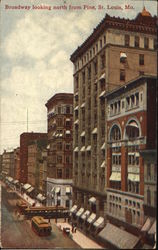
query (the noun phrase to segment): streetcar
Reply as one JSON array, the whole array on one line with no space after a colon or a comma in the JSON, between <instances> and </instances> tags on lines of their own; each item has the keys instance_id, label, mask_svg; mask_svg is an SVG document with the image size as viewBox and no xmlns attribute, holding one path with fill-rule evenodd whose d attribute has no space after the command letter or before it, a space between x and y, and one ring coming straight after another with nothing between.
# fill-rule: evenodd
<instances>
[{"instance_id":1,"label":"streetcar","mask_svg":"<svg viewBox=\"0 0 158 250\"><path fill-rule=\"evenodd\" d=\"M32 230L37 234L40 236L47 236L51 234L52 227L51 227L50 223L45 220L42 216L34 216L31 221Z\"/></svg>"}]
</instances>

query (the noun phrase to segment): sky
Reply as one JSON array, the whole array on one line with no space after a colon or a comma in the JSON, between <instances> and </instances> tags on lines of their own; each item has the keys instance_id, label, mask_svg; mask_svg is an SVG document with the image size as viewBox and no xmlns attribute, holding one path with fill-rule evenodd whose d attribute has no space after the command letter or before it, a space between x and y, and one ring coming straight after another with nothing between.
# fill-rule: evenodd
<instances>
[{"instance_id":1,"label":"sky","mask_svg":"<svg viewBox=\"0 0 158 250\"><path fill-rule=\"evenodd\" d=\"M70 56L84 41L92 32L93 30L104 17L106 13L112 16L118 16L131 19L136 17L137 14L142 11L143 5L143 1L135 0L115 0L111 1L105 0L19 0L1 0L0 27L1 32L0 36L0 67L1 71L0 82L0 153L3 153L4 149L11 150L19 146L20 142L20 134L27 131L27 112L28 114L28 132L47 132L47 110L45 106L46 102L56 93L63 92L73 92L73 66L70 60ZM157 15L157 1L148 0L144 2L145 8L153 15ZM54 10L55 6L67 6L67 9ZM113 6L121 6L122 10L107 9ZM94 10L84 9L84 5L91 6L95 6ZM19 8L19 6L29 6L27 10L19 9L15 9L15 6ZM129 10L124 8L125 4L128 4L134 8ZM41 6L46 6L52 9L38 9ZM78 7L76 9L69 9L69 5ZM97 5L102 5L103 9L99 10Z\"/></svg>"}]
</instances>

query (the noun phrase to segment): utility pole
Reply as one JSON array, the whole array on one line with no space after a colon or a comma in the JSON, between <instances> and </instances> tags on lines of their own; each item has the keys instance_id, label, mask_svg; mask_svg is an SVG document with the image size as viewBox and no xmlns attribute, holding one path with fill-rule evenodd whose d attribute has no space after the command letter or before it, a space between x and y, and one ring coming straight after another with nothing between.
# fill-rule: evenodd
<instances>
[{"instance_id":1,"label":"utility pole","mask_svg":"<svg viewBox=\"0 0 158 250\"><path fill-rule=\"evenodd\" d=\"M27 133L28 131L28 107L27 109Z\"/></svg>"}]
</instances>

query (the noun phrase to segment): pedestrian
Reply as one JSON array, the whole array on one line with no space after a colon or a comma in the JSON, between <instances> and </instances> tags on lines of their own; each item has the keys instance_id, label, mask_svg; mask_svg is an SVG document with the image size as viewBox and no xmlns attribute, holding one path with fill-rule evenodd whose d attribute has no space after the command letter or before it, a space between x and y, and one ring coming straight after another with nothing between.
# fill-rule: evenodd
<instances>
[{"instance_id":1,"label":"pedestrian","mask_svg":"<svg viewBox=\"0 0 158 250\"><path fill-rule=\"evenodd\" d=\"M75 225L74 232L75 234L77 230L77 227Z\"/></svg>"}]
</instances>

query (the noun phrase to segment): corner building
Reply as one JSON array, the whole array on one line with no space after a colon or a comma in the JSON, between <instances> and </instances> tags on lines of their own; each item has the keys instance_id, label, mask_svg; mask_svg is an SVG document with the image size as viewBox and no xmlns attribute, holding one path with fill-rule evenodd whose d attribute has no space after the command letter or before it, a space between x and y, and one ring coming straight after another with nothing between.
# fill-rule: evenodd
<instances>
[{"instance_id":1,"label":"corner building","mask_svg":"<svg viewBox=\"0 0 158 250\"><path fill-rule=\"evenodd\" d=\"M47 205L59 205L64 206L70 208L72 204L72 164L73 160L72 147L72 133L73 111L73 94L69 93L57 93L46 103L48 119L48 146L47 169Z\"/></svg>"},{"instance_id":2,"label":"corner building","mask_svg":"<svg viewBox=\"0 0 158 250\"><path fill-rule=\"evenodd\" d=\"M141 76L136 79L117 89L107 94L106 93L107 103L107 160L107 206L108 204L107 215L109 220L114 223L121 226L127 227L131 232L142 227L144 222L144 211L143 207L144 203L144 163L143 158L140 153L140 151L154 149L156 144L156 91L156 77L148 76Z\"/></svg>"},{"instance_id":3,"label":"corner building","mask_svg":"<svg viewBox=\"0 0 158 250\"><path fill-rule=\"evenodd\" d=\"M144 8L142 12L138 14L136 18L132 20L121 18L111 17L106 14L105 18L102 20L87 39L71 56L71 60L74 65L74 104L73 147L73 203L80 207L91 210L90 211L102 216L106 214L106 188L107 184L106 180L107 166L107 157L106 153L107 145L106 124L107 120L105 112L106 103L104 97L105 93L112 90L130 80L144 74L156 74L157 69L156 60L156 16L152 17L150 13Z\"/></svg>"}]
</instances>

